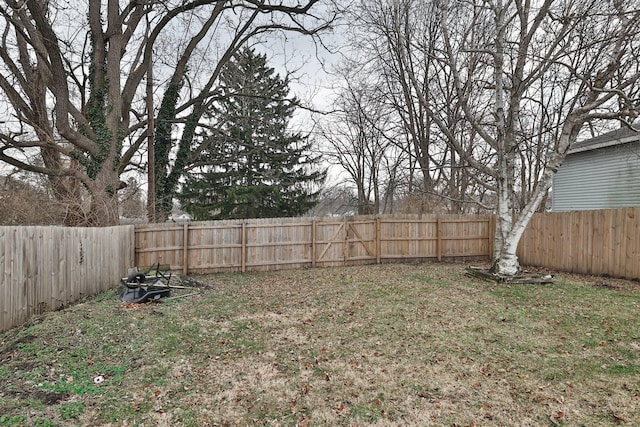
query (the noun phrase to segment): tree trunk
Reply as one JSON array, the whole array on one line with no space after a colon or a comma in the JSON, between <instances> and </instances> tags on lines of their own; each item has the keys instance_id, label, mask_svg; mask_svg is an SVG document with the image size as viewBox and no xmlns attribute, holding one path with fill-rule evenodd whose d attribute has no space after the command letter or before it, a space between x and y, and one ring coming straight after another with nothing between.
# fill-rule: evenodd
<instances>
[{"instance_id":1,"label":"tree trunk","mask_svg":"<svg viewBox=\"0 0 640 427\"><path fill-rule=\"evenodd\" d=\"M108 175L112 175L110 182L105 185L106 180L104 178L96 181L95 185L89 188L90 196L90 202L86 219L83 225L90 226L111 226L119 224L119 206L117 194L117 190L119 185L119 180L115 172Z\"/></svg>"},{"instance_id":2,"label":"tree trunk","mask_svg":"<svg viewBox=\"0 0 640 427\"><path fill-rule=\"evenodd\" d=\"M516 254L519 242L530 220L540 205L552 183L553 176L555 172L549 170L533 196L525 207L519 214L514 223L511 212L505 213L499 211L494 246L494 260L491 271L498 274L509 275L516 275L520 270L520 265Z\"/></svg>"},{"instance_id":3,"label":"tree trunk","mask_svg":"<svg viewBox=\"0 0 640 427\"><path fill-rule=\"evenodd\" d=\"M513 217L514 213L512 199L513 190L514 150L513 122L508 120L506 116L506 110L510 107L505 100L504 63L505 41L505 16L506 10L503 6L501 1L498 1L495 13L496 36L495 40L494 65L496 134L497 156L496 174L497 182L497 213L496 240L494 246L494 259L493 272L515 276L520 269L513 245L510 241L510 235L513 230Z\"/></svg>"},{"instance_id":4,"label":"tree trunk","mask_svg":"<svg viewBox=\"0 0 640 427\"><path fill-rule=\"evenodd\" d=\"M579 132L583 124L582 111L569 114L565 122L555 151L547 163L543 175L531 196L528 202L520 212L514 222L511 209L499 208L505 205L502 195L506 192L499 190L498 211L498 218L495 237L492 271L499 274L514 275L518 273L520 267L516 253L519 242L529 222L542 203L552 185L553 178L564 161L567 153L572 144L576 141Z\"/></svg>"}]
</instances>

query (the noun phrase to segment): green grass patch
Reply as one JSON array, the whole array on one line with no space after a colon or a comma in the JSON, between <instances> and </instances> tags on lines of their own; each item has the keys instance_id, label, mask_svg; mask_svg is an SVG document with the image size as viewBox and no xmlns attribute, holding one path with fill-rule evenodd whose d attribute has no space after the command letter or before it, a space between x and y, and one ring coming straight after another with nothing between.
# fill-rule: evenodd
<instances>
[{"instance_id":1,"label":"green grass patch","mask_svg":"<svg viewBox=\"0 0 640 427\"><path fill-rule=\"evenodd\" d=\"M27 416L21 415L0 415L0 426L14 426L21 425L27 418Z\"/></svg>"},{"instance_id":2,"label":"green grass patch","mask_svg":"<svg viewBox=\"0 0 640 427\"><path fill-rule=\"evenodd\" d=\"M640 366L636 365L615 365L606 367L607 374L616 375L629 376L634 377L640 375Z\"/></svg>"},{"instance_id":3,"label":"green grass patch","mask_svg":"<svg viewBox=\"0 0 640 427\"><path fill-rule=\"evenodd\" d=\"M81 402L70 402L59 406L58 410L60 415L61 420L66 421L64 420L68 420L77 419L84 411L84 404Z\"/></svg>"}]
</instances>

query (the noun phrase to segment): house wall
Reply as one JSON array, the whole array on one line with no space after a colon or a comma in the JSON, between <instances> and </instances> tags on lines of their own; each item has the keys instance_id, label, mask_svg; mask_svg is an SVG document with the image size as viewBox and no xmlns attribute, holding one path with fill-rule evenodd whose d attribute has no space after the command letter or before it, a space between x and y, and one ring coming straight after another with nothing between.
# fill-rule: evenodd
<instances>
[{"instance_id":1,"label":"house wall","mask_svg":"<svg viewBox=\"0 0 640 427\"><path fill-rule=\"evenodd\" d=\"M552 212L604 209L610 209L640 206L640 143L636 142L576 153L568 155L565 161L554 178L552 197Z\"/></svg>"}]
</instances>

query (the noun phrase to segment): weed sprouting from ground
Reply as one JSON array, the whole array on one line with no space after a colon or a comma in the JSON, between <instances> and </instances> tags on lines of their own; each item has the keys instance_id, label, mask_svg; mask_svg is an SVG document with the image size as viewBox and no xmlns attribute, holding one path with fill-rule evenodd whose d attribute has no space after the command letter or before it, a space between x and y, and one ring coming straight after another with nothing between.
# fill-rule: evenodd
<instances>
[{"instance_id":1,"label":"weed sprouting from ground","mask_svg":"<svg viewBox=\"0 0 640 427\"><path fill-rule=\"evenodd\" d=\"M50 313L0 336L0 425L284 425L376 425L380 426L411 425L603 425L640 423L640 288L635 283L618 281L616 287L574 276L561 278L555 285L495 285L465 277L461 265L432 264L408 265L386 265L227 275L200 276L196 280L212 285L189 297L140 306L122 305L113 291L57 313Z\"/></svg>"}]
</instances>

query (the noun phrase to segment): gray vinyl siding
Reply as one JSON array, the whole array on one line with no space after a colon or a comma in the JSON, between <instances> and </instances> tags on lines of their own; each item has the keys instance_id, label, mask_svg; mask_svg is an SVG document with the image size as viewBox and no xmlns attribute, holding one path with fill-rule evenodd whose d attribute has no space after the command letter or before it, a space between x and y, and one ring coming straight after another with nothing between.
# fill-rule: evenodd
<instances>
[{"instance_id":1,"label":"gray vinyl siding","mask_svg":"<svg viewBox=\"0 0 640 427\"><path fill-rule=\"evenodd\" d=\"M636 142L567 155L565 161L554 178L552 196L552 211L569 211L618 208L640 206L640 144Z\"/></svg>"}]
</instances>

